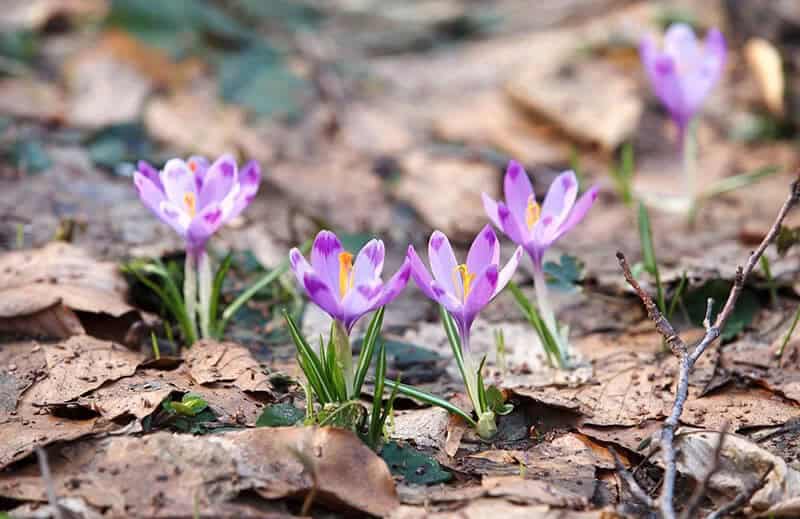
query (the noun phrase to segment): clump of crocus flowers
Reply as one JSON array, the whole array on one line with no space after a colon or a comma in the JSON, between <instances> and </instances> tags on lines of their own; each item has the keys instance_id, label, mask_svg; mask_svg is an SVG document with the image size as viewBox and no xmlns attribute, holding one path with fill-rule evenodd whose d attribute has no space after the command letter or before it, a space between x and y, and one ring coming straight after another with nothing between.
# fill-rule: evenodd
<instances>
[{"instance_id":1,"label":"clump of crocus flowers","mask_svg":"<svg viewBox=\"0 0 800 519\"><path fill-rule=\"evenodd\" d=\"M495 200L483 193L483 204L489 219L511 239L528 253L532 263L537 307L549 337L540 337L542 343L547 344L551 339L555 341L557 362L562 367L569 364L569 350L567 334L559 328L549 299L544 270L544 256L547 249L582 220L597 198L598 188L593 186L578 199L578 182L574 172L568 171L561 174L553 181L541 206L537 200L530 179L520 164L510 160L504 179L505 202Z\"/></svg>"},{"instance_id":2,"label":"clump of crocus flowers","mask_svg":"<svg viewBox=\"0 0 800 519\"><path fill-rule=\"evenodd\" d=\"M668 111L677 127L683 158L683 166L686 185L686 204L679 204L687 211L691 223L695 213L698 195L694 178L696 166L696 141L693 129L693 121L700 112L705 99L722 77L726 60L726 45L724 37L720 31L714 28L708 31L704 42L700 43L691 27L681 22L670 26L664 37L663 46L660 50L652 36L645 37L640 46L641 60L654 92Z\"/></svg>"},{"instance_id":3,"label":"clump of crocus flowers","mask_svg":"<svg viewBox=\"0 0 800 519\"><path fill-rule=\"evenodd\" d=\"M171 285L172 281L165 269L153 267L147 272L159 274L165 280L166 288L150 285L170 307L181 325L186 340L192 344L198 337L207 338L221 334L213 311L219 294L214 294L212 270L206 248L207 242L218 229L237 216L251 203L257 193L261 177L259 165L253 160L239 169L232 155L223 155L212 163L203 157L195 156L185 161L177 158L167 161L161 172L146 162L140 161L133 178L141 200L157 217L170 226L183 238L185 245L185 266L182 298Z\"/></svg>"}]
</instances>

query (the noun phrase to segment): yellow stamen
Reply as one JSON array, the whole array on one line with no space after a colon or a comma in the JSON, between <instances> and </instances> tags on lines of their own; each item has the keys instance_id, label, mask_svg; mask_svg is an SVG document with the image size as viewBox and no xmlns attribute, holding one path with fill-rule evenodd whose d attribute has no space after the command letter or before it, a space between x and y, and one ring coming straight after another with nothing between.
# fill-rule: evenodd
<instances>
[{"instance_id":1,"label":"yellow stamen","mask_svg":"<svg viewBox=\"0 0 800 519\"><path fill-rule=\"evenodd\" d=\"M193 173L197 171L197 164L194 160L190 160L188 163L188 166L189 168Z\"/></svg>"},{"instance_id":2,"label":"yellow stamen","mask_svg":"<svg viewBox=\"0 0 800 519\"><path fill-rule=\"evenodd\" d=\"M187 212L190 218L194 218L196 211L196 197L195 193L191 192L184 193L183 201Z\"/></svg>"},{"instance_id":3,"label":"yellow stamen","mask_svg":"<svg viewBox=\"0 0 800 519\"><path fill-rule=\"evenodd\" d=\"M354 277L352 276L353 266L353 255L347 251L339 253L339 261L340 265L339 272L339 280L340 296L344 297L353 286L354 282Z\"/></svg>"},{"instance_id":4,"label":"yellow stamen","mask_svg":"<svg viewBox=\"0 0 800 519\"><path fill-rule=\"evenodd\" d=\"M528 200L528 204L526 210L526 222L529 230L533 228L533 227L539 219L541 214L541 209L539 205L535 200L534 196L532 194Z\"/></svg>"},{"instance_id":5,"label":"yellow stamen","mask_svg":"<svg viewBox=\"0 0 800 519\"><path fill-rule=\"evenodd\" d=\"M455 267L453 273L454 283L457 287L458 285L457 281L459 277L463 288L462 299L465 302L471 290L471 284L476 276L474 273L470 273L466 264L460 264Z\"/></svg>"}]
</instances>

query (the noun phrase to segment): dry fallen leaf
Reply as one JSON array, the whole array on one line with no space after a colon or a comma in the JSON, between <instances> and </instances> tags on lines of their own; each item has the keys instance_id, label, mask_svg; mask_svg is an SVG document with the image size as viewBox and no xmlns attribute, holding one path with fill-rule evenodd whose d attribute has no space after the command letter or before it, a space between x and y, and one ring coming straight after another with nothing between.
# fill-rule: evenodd
<instances>
[{"instance_id":1,"label":"dry fallen leaf","mask_svg":"<svg viewBox=\"0 0 800 519\"><path fill-rule=\"evenodd\" d=\"M317 485L315 500L332 507L384 516L398 506L394 484L385 463L350 432L337 429L292 428L259 428L251 430L206 436L179 435L161 432L143 437L114 437L49 449L54 482L59 496L81 497L95 508L109 508L113 516L183 517L186 510L211 506L236 506L232 502L242 491L251 490L268 500L300 496L312 490L314 480L295 452L307 456L316 473ZM23 501L46 501L37 467L30 466L0 476L0 495ZM258 509L263 511L278 510L266 501L258 501Z\"/></svg>"},{"instance_id":2,"label":"dry fallen leaf","mask_svg":"<svg viewBox=\"0 0 800 519\"><path fill-rule=\"evenodd\" d=\"M41 346L34 342L4 343L0 349L0 416L5 416L15 410L20 397L33 384L47 373L46 362Z\"/></svg>"},{"instance_id":3,"label":"dry fallen leaf","mask_svg":"<svg viewBox=\"0 0 800 519\"><path fill-rule=\"evenodd\" d=\"M762 98L769 111L773 114L780 117L784 115L784 91L785 85L782 60L779 51L767 40L760 38L754 38L747 41L744 51L746 60L751 72L757 80Z\"/></svg>"},{"instance_id":4,"label":"dry fallen leaf","mask_svg":"<svg viewBox=\"0 0 800 519\"><path fill-rule=\"evenodd\" d=\"M53 242L39 249L9 252L0 257L0 330L60 338L81 333L83 328L74 311L96 314L107 314L117 319L134 310L126 301L127 285L114 263L96 261L82 249L62 242Z\"/></svg>"},{"instance_id":5,"label":"dry fallen leaf","mask_svg":"<svg viewBox=\"0 0 800 519\"><path fill-rule=\"evenodd\" d=\"M199 384L204 385L219 383L230 384L244 391L271 394L272 390L265 370L246 347L232 342L219 342L211 340L205 340L195 344L186 354L185 358L192 379Z\"/></svg>"}]
</instances>

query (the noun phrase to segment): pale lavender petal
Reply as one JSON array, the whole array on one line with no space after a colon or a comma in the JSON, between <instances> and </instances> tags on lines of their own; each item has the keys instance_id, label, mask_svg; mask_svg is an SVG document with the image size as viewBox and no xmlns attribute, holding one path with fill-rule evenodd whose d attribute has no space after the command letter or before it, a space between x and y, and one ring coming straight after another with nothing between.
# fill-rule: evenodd
<instances>
[{"instance_id":1,"label":"pale lavender petal","mask_svg":"<svg viewBox=\"0 0 800 519\"><path fill-rule=\"evenodd\" d=\"M578 189L578 182L575 173L571 170L562 173L554 179L549 188L543 203L541 213L541 218L552 217L556 225L559 225L566 217L575 202Z\"/></svg>"},{"instance_id":2,"label":"pale lavender petal","mask_svg":"<svg viewBox=\"0 0 800 519\"><path fill-rule=\"evenodd\" d=\"M157 188L163 192L163 187L158 170L144 160L140 160L137 164L137 171L142 175L149 179Z\"/></svg>"},{"instance_id":3,"label":"pale lavender petal","mask_svg":"<svg viewBox=\"0 0 800 519\"><path fill-rule=\"evenodd\" d=\"M208 169L203 177L202 184L202 189L199 194L199 209L213 202L221 203L229 193L237 180L237 167L235 159L230 155L223 155L214 162Z\"/></svg>"},{"instance_id":4,"label":"pale lavender petal","mask_svg":"<svg viewBox=\"0 0 800 519\"><path fill-rule=\"evenodd\" d=\"M707 34L704 48L699 62L695 64L691 70L691 77L687 77L684 81L684 94L687 106L694 112L699 111L705 99L722 76L725 62L726 52L724 37L720 31L713 29Z\"/></svg>"},{"instance_id":5,"label":"pale lavender petal","mask_svg":"<svg viewBox=\"0 0 800 519\"><path fill-rule=\"evenodd\" d=\"M337 296L327 283L323 280L314 272L306 272L304 276L303 286L308 296L311 300L335 319L343 322L344 314Z\"/></svg>"},{"instance_id":6,"label":"pale lavender petal","mask_svg":"<svg viewBox=\"0 0 800 519\"><path fill-rule=\"evenodd\" d=\"M313 271L311 266L298 248L292 248L289 253L290 267L295 275L300 285L303 286L304 282L304 277L307 272Z\"/></svg>"},{"instance_id":7,"label":"pale lavender petal","mask_svg":"<svg viewBox=\"0 0 800 519\"><path fill-rule=\"evenodd\" d=\"M468 271L472 273L481 272L490 264L499 265L500 246L496 235L490 225L486 225L478 234L474 240L468 253L466 263Z\"/></svg>"},{"instance_id":8,"label":"pale lavender petal","mask_svg":"<svg viewBox=\"0 0 800 519\"><path fill-rule=\"evenodd\" d=\"M191 218L180 208L167 200L161 202L158 210L158 214L160 218L182 236L185 236L188 228L191 223Z\"/></svg>"},{"instance_id":9,"label":"pale lavender petal","mask_svg":"<svg viewBox=\"0 0 800 519\"><path fill-rule=\"evenodd\" d=\"M691 64L700 62L702 58L702 52L694 32L692 28L687 24L683 23L673 23L667 30L664 37L664 53L671 57L677 62Z\"/></svg>"},{"instance_id":10,"label":"pale lavender petal","mask_svg":"<svg viewBox=\"0 0 800 519\"><path fill-rule=\"evenodd\" d=\"M498 283L499 274L497 265L488 265L485 269L478 274L475 279L471 290L464 305L464 311L467 327L469 327L477 314L486 306L495 294L495 289Z\"/></svg>"},{"instance_id":11,"label":"pale lavender petal","mask_svg":"<svg viewBox=\"0 0 800 519\"><path fill-rule=\"evenodd\" d=\"M502 230L503 227L499 217L498 210L498 204L495 200L490 197L485 193L482 193L482 199L485 211L487 215L490 220L497 228Z\"/></svg>"},{"instance_id":12,"label":"pale lavender petal","mask_svg":"<svg viewBox=\"0 0 800 519\"><path fill-rule=\"evenodd\" d=\"M200 192L202 189L204 176L209 166L209 162L204 156L194 155L187 160L187 165L192 172L194 173L197 191Z\"/></svg>"},{"instance_id":13,"label":"pale lavender petal","mask_svg":"<svg viewBox=\"0 0 800 519\"><path fill-rule=\"evenodd\" d=\"M457 262L453 250L447 237L441 231L434 231L431 236L429 242L429 260L434 278L440 286L451 294L459 294L463 293L462 283L460 277L456 275Z\"/></svg>"},{"instance_id":14,"label":"pale lavender petal","mask_svg":"<svg viewBox=\"0 0 800 519\"><path fill-rule=\"evenodd\" d=\"M438 302L444 306L454 317L462 315L463 313L464 306L461 300L457 299L454 295L446 291L437 281L433 280L429 285L429 289L433 295L433 300Z\"/></svg>"},{"instance_id":15,"label":"pale lavender petal","mask_svg":"<svg viewBox=\"0 0 800 519\"><path fill-rule=\"evenodd\" d=\"M597 198L599 193L599 188L595 185L582 195L573 208L568 217L560 226L555 237L557 239L567 232L582 220Z\"/></svg>"},{"instance_id":16,"label":"pale lavender petal","mask_svg":"<svg viewBox=\"0 0 800 519\"><path fill-rule=\"evenodd\" d=\"M409 245L407 252L407 258L409 261L411 271L411 275L419 288L427 297L437 302L439 297L435 295L431 288L433 280L430 273L421 260L413 246Z\"/></svg>"},{"instance_id":17,"label":"pale lavender petal","mask_svg":"<svg viewBox=\"0 0 800 519\"><path fill-rule=\"evenodd\" d=\"M397 297L408 284L411 274L411 261L407 256L403 263L396 273L390 278L388 282L384 285L383 290L380 300L376 307L387 305Z\"/></svg>"},{"instance_id":18,"label":"pale lavender petal","mask_svg":"<svg viewBox=\"0 0 800 519\"><path fill-rule=\"evenodd\" d=\"M331 287L337 298L339 293L340 275L340 254L344 251L338 237L333 233L324 229L318 233L312 246L311 255L311 264L317 276Z\"/></svg>"},{"instance_id":19,"label":"pale lavender petal","mask_svg":"<svg viewBox=\"0 0 800 519\"><path fill-rule=\"evenodd\" d=\"M519 227L519 224L505 204L502 202L498 202L498 216L500 220L502 230L512 241L520 245L524 245L530 238L530 233L527 229L523 230Z\"/></svg>"},{"instance_id":20,"label":"pale lavender petal","mask_svg":"<svg viewBox=\"0 0 800 519\"><path fill-rule=\"evenodd\" d=\"M385 249L384 244L381 240L373 239L364 246L358 254L355 260L353 270L354 284L358 285L373 281L381 276L384 263Z\"/></svg>"},{"instance_id":21,"label":"pale lavender petal","mask_svg":"<svg viewBox=\"0 0 800 519\"><path fill-rule=\"evenodd\" d=\"M204 246L211 235L218 230L223 223L223 213L218 203L214 202L203 208L192 220L187 230L187 242L191 244L195 249Z\"/></svg>"},{"instance_id":22,"label":"pale lavender petal","mask_svg":"<svg viewBox=\"0 0 800 519\"><path fill-rule=\"evenodd\" d=\"M234 218L240 214L255 198L258 191L261 179L261 173L259 164L255 161L249 161L239 172L238 178L239 182L239 189L236 194L234 202L229 214L228 219Z\"/></svg>"},{"instance_id":23,"label":"pale lavender petal","mask_svg":"<svg viewBox=\"0 0 800 519\"><path fill-rule=\"evenodd\" d=\"M161 213L160 207L165 198L165 194L158 186L149 175L145 173L141 170L134 173L134 183L140 198L147 208L160 217ZM156 172L156 180L158 176Z\"/></svg>"},{"instance_id":24,"label":"pale lavender petal","mask_svg":"<svg viewBox=\"0 0 800 519\"><path fill-rule=\"evenodd\" d=\"M498 293L502 291L511 279L517 268L524 249L522 247L518 247L512 255L507 264L502 269L499 274L495 291L492 297L495 297Z\"/></svg>"},{"instance_id":25,"label":"pale lavender petal","mask_svg":"<svg viewBox=\"0 0 800 519\"><path fill-rule=\"evenodd\" d=\"M523 226L526 221L526 213L529 201L531 197L535 197L531 182L523 168L520 164L513 160L509 162L504 179L504 185L505 203L519 226Z\"/></svg>"},{"instance_id":26,"label":"pale lavender petal","mask_svg":"<svg viewBox=\"0 0 800 519\"><path fill-rule=\"evenodd\" d=\"M380 279L376 279L364 284L357 285L347 293L341 303L343 315L343 321L348 332L360 317L374 309L380 302L383 289L383 284Z\"/></svg>"},{"instance_id":27,"label":"pale lavender petal","mask_svg":"<svg viewBox=\"0 0 800 519\"><path fill-rule=\"evenodd\" d=\"M178 207L185 207L187 193L196 196L196 187L194 175L184 161L179 159L172 159L167 162L161 175L162 183L168 200Z\"/></svg>"}]
</instances>

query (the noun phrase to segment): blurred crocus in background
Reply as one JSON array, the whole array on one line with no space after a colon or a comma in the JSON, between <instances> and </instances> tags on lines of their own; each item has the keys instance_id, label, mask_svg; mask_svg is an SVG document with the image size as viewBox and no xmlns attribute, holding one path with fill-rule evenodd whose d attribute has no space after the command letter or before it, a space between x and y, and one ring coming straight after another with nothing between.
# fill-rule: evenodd
<instances>
[{"instance_id":1,"label":"blurred crocus in background","mask_svg":"<svg viewBox=\"0 0 800 519\"><path fill-rule=\"evenodd\" d=\"M519 247L504 267L500 268L500 245L495 233L488 224L476 236L468 252L465 263L458 263L448 238L441 231L434 231L429 240L428 256L431 271L425 266L413 246L409 246L407 256L410 261L412 278L426 296L442 305L456 323L464 360L462 372L467 391L475 409L480 415L482 410L479 396L478 367L470 352L470 329L477 315L508 283L517 267L522 251ZM484 422L494 427L494 414Z\"/></svg>"},{"instance_id":2,"label":"blurred crocus in background","mask_svg":"<svg viewBox=\"0 0 800 519\"><path fill-rule=\"evenodd\" d=\"M726 58L726 44L723 34L716 28L710 29L702 43L697 38L692 28L685 24L677 23L670 26L663 39L663 46L660 50L653 36L646 36L640 44L640 53L642 62L654 92L668 110L678 129L679 139L683 155L683 167L686 180L687 204L690 224L694 217L697 197L694 178L696 145L692 130L692 121L700 111L705 99L723 75Z\"/></svg>"},{"instance_id":3,"label":"blurred crocus in background","mask_svg":"<svg viewBox=\"0 0 800 519\"><path fill-rule=\"evenodd\" d=\"M483 193L484 208L490 220L514 242L524 248L532 260L537 305L546 326L558 345L560 365L565 365L568 357L567 339L560 333L548 296L548 291L543 268L543 258L547 249L582 220L597 198L598 188L593 186L578 199L578 182L574 172L567 171L559 175L552 183L541 206L537 203L531 182L522 166L514 161L510 161L504 179L505 202L495 200Z\"/></svg>"},{"instance_id":4,"label":"blurred crocus in background","mask_svg":"<svg viewBox=\"0 0 800 519\"><path fill-rule=\"evenodd\" d=\"M250 203L257 193L261 177L259 165L252 160L239 171L235 159L229 155L223 155L211 164L203 157L192 157L186 161L177 158L169 160L160 172L144 161L140 161L134 176L134 182L142 201L157 217L170 226L184 239L186 248L186 260L184 278L184 301L192 329L196 330L197 316L200 315L200 333L203 338L212 336L210 322L210 303L213 280L206 248L207 241L223 225L240 214Z\"/></svg>"}]
</instances>

